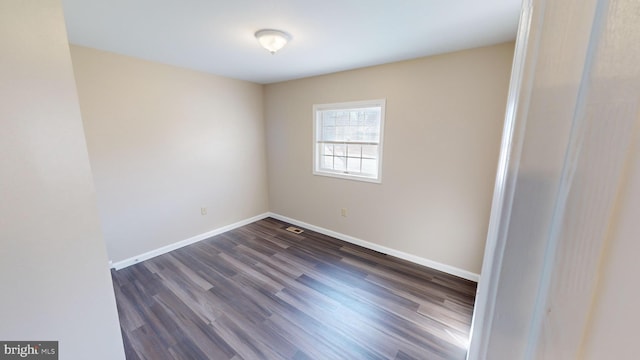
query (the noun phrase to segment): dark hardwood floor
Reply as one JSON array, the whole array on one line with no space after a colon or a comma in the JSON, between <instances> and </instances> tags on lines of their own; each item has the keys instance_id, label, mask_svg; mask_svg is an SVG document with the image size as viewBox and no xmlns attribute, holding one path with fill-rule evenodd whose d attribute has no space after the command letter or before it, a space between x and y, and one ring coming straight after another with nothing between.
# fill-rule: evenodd
<instances>
[{"instance_id":1,"label":"dark hardwood floor","mask_svg":"<svg viewBox=\"0 0 640 360\"><path fill-rule=\"evenodd\" d=\"M300 359L464 359L476 287L475 283L382 254L307 230L299 235L286 231L287 223L268 218L112 273L127 359Z\"/></svg>"}]
</instances>

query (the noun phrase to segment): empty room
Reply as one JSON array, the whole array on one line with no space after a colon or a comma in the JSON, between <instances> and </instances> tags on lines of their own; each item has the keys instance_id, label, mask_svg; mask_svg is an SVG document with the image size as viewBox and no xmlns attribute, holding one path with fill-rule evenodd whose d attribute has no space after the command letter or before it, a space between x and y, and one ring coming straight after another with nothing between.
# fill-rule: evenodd
<instances>
[{"instance_id":1,"label":"empty room","mask_svg":"<svg viewBox=\"0 0 640 360\"><path fill-rule=\"evenodd\" d=\"M640 179L640 88L637 19L639 5L630 0L566 2L499 0L472 2L358 0L314 2L290 0L202 1L8 0L0 2L1 238L0 359L70 359L567 359L634 358L633 329L627 320L640 318L632 303L638 291L630 285L636 265Z\"/></svg>"}]
</instances>

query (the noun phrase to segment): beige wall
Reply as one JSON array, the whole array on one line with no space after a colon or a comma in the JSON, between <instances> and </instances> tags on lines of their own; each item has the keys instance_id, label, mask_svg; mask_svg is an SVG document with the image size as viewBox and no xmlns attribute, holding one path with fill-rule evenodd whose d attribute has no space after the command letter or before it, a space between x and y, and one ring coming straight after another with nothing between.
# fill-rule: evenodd
<instances>
[{"instance_id":1,"label":"beige wall","mask_svg":"<svg viewBox=\"0 0 640 360\"><path fill-rule=\"evenodd\" d=\"M88 156L83 131L61 4L57 1L23 0L0 2L0 140L0 294L0 339L30 341L59 340L60 359L125 359L105 248L101 235Z\"/></svg>"},{"instance_id":2,"label":"beige wall","mask_svg":"<svg viewBox=\"0 0 640 360\"><path fill-rule=\"evenodd\" d=\"M72 45L71 51L90 158L94 176L105 240L111 261L120 261L266 212L268 208L262 93L262 85L220 77ZM201 207L209 208L206 216L201 215Z\"/></svg>"},{"instance_id":3,"label":"beige wall","mask_svg":"<svg viewBox=\"0 0 640 360\"><path fill-rule=\"evenodd\" d=\"M500 142L513 50L513 42L494 46L328 75L280 83L265 86L265 112L267 131L270 211L279 214L406 253L475 273L480 272ZM386 112L382 184L367 183L312 175L312 104L386 98ZM348 218L341 217L340 208L348 208Z\"/></svg>"}]
</instances>

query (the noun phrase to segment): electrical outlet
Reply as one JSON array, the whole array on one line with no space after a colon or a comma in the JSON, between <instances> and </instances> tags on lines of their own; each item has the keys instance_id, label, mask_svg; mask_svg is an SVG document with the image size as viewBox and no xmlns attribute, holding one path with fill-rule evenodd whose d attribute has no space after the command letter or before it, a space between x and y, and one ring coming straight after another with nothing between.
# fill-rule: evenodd
<instances>
[{"instance_id":1,"label":"electrical outlet","mask_svg":"<svg viewBox=\"0 0 640 360\"><path fill-rule=\"evenodd\" d=\"M207 209L206 207L202 207L201 210L201 215L207 215Z\"/></svg>"},{"instance_id":2,"label":"electrical outlet","mask_svg":"<svg viewBox=\"0 0 640 360\"><path fill-rule=\"evenodd\" d=\"M342 208L341 211L341 216L343 217L347 217L347 210L346 208Z\"/></svg>"}]
</instances>

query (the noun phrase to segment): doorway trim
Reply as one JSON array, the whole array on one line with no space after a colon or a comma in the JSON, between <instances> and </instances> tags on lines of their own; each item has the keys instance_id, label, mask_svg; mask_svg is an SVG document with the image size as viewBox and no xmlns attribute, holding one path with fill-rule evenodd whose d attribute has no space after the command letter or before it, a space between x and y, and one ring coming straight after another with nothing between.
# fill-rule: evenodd
<instances>
[{"instance_id":1,"label":"doorway trim","mask_svg":"<svg viewBox=\"0 0 640 360\"><path fill-rule=\"evenodd\" d=\"M489 341L489 335L494 315L503 257L507 238L512 206L514 197L522 147L526 125L526 117L517 118L518 113L526 114L528 109L532 84L532 76L531 71L536 66L529 66L528 74L526 63L528 46L530 41L531 29L533 18L533 0L523 0L516 40L506 108L504 125L496 177L483 263L479 280L470 334L469 347L467 354L467 360L477 360L486 359ZM536 20L537 24L541 23L543 11L539 11Z\"/></svg>"}]
</instances>

